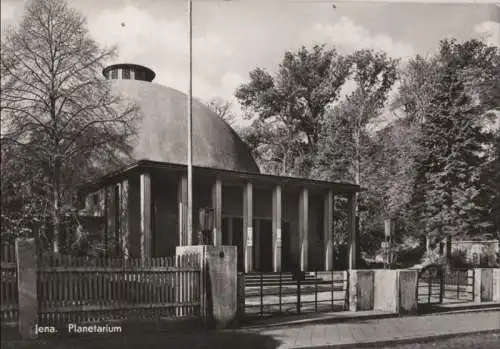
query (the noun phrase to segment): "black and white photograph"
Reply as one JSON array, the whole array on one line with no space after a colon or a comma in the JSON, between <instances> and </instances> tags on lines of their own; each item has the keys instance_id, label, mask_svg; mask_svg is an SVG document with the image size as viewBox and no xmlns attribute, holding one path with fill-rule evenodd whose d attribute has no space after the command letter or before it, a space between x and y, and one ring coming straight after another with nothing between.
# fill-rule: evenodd
<instances>
[{"instance_id":1,"label":"black and white photograph","mask_svg":"<svg viewBox=\"0 0 500 349\"><path fill-rule=\"evenodd\" d=\"M1 152L0 232L1 254L1 349L209 349L388 348L399 349L500 349L500 2L493 0L343 0L1 0L0 92Z\"/></svg>"}]
</instances>

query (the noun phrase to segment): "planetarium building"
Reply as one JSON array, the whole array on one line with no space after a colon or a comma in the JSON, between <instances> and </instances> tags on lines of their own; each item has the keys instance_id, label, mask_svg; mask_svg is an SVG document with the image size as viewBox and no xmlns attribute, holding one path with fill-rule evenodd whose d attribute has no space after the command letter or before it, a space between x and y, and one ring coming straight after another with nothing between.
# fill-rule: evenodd
<instances>
[{"instance_id":1,"label":"planetarium building","mask_svg":"<svg viewBox=\"0 0 500 349\"><path fill-rule=\"evenodd\" d=\"M348 198L348 225L351 265L355 263L354 194L360 190L358 185L261 174L252 154L231 127L199 101L193 99L192 119L193 139L193 236L187 235L187 97L184 93L152 82L156 74L150 69L136 64L117 64L105 68L103 72L106 78L112 81L113 92L137 104L139 113L136 138L133 153L135 161L122 170L111 173L82 188L81 194L85 199L85 211L103 218L103 239L110 247L115 255L146 258L175 255L176 247L197 243L200 226L199 211L205 209L213 215L211 242L216 245L234 245L238 247L238 270L247 272L254 271L306 270L313 269L331 270L333 266L333 201L335 194Z\"/></svg>"}]
</instances>

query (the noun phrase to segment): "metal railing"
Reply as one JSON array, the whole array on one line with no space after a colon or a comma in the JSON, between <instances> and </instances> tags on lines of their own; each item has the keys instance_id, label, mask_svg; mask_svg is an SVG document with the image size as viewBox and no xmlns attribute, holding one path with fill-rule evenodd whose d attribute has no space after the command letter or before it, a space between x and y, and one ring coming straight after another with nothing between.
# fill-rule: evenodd
<instances>
[{"instance_id":1,"label":"metal railing","mask_svg":"<svg viewBox=\"0 0 500 349\"><path fill-rule=\"evenodd\" d=\"M344 271L317 271L313 272L299 272L295 273L285 272L269 273L261 272L245 274L245 285L244 290L245 312L246 316L256 316L260 317L274 315L299 314L307 312L340 311L348 310L348 273Z\"/></svg>"}]
</instances>

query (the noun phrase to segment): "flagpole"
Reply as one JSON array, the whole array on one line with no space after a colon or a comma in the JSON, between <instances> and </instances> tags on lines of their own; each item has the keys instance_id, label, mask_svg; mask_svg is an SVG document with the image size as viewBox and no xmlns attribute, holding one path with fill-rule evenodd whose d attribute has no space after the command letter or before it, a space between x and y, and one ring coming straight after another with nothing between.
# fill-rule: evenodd
<instances>
[{"instance_id":1,"label":"flagpole","mask_svg":"<svg viewBox=\"0 0 500 349\"><path fill-rule=\"evenodd\" d=\"M188 118L187 122L188 134L188 142L187 151L188 158L187 165L187 185L188 189L187 206L187 244L188 246L192 245L193 229L193 225L192 208L193 204L192 199L193 199L192 186L192 69L192 0L188 0L188 50L189 67L188 90L188 110L187 114Z\"/></svg>"}]
</instances>

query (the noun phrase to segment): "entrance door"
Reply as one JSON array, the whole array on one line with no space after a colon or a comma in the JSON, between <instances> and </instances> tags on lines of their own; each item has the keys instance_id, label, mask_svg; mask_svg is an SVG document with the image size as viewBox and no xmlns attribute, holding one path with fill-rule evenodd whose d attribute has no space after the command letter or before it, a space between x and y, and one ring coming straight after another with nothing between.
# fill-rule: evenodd
<instances>
[{"instance_id":1,"label":"entrance door","mask_svg":"<svg viewBox=\"0 0 500 349\"><path fill-rule=\"evenodd\" d=\"M222 245L231 245L237 247L237 270L242 272L244 270L243 259L243 219L238 217L223 217L222 224Z\"/></svg>"},{"instance_id":2,"label":"entrance door","mask_svg":"<svg viewBox=\"0 0 500 349\"><path fill-rule=\"evenodd\" d=\"M259 246L260 251L259 255L260 263L260 271L265 272L273 272L273 247L272 220L266 219L260 219L259 240Z\"/></svg>"},{"instance_id":3,"label":"entrance door","mask_svg":"<svg viewBox=\"0 0 500 349\"><path fill-rule=\"evenodd\" d=\"M234 246L237 246L237 269L240 273L244 271L244 257L243 234L243 218L232 218L233 222L233 233L232 242Z\"/></svg>"},{"instance_id":4,"label":"entrance door","mask_svg":"<svg viewBox=\"0 0 500 349\"><path fill-rule=\"evenodd\" d=\"M296 266L295 265L291 259L290 254L290 225L287 221L282 221L282 270L285 271L295 271Z\"/></svg>"}]
</instances>

